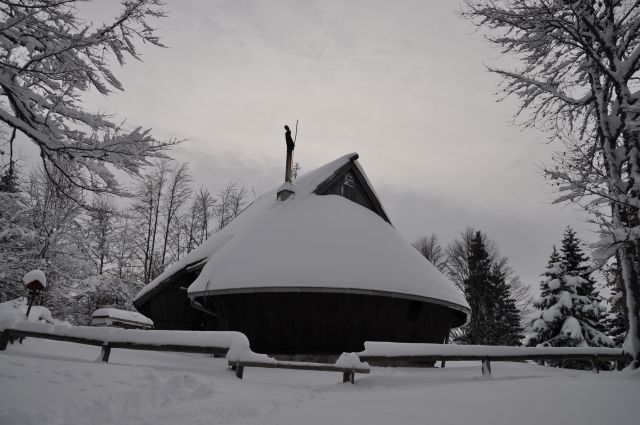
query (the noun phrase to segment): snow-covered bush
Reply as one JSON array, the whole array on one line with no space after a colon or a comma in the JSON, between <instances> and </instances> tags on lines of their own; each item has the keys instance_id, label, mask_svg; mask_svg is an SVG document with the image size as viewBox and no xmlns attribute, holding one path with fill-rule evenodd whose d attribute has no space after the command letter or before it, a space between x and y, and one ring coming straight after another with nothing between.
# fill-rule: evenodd
<instances>
[{"instance_id":1,"label":"snow-covered bush","mask_svg":"<svg viewBox=\"0 0 640 425\"><path fill-rule=\"evenodd\" d=\"M26 298L21 297L10 301L0 303L0 322L5 320L14 321L22 321L27 320L31 322L55 323L59 323L59 321L53 318L51 312L46 307L40 306L32 306L28 319L26 315L28 307L28 302Z\"/></svg>"}]
</instances>

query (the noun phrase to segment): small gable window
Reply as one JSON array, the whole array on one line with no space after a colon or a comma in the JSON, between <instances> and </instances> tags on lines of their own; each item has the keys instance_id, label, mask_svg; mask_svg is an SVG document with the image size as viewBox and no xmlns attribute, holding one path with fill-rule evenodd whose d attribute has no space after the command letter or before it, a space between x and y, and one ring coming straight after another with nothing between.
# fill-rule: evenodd
<instances>
[{"instance_id":1,"label":"small gable window","mask_svg":"<svg viewBox=\"0 0 640 425\"><path fill-rule=\"evenodd\" d=\"M344 175L344 179L341 188L341 195L346 198L354 202L359 203L363 203L358 201L358 191L356 183L355 178L351 172L349 172Z\"/></svg>"}]
</instances>

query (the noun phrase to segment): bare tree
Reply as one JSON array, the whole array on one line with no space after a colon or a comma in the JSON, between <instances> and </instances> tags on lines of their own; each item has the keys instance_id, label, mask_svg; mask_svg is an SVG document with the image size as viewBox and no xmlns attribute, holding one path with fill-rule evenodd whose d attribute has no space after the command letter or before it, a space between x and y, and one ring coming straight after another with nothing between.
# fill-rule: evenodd
<instances>
[{"instance_id":1,"label":"bare tree","mask_svg":"<svg viewBox=\"0 0 640 425\"><path fill-rule=\"evenodd\" d=\"M176 232L179 231L178 212L187 201L191 193L190 184L192 180L188 170L188 164L184 163L175 166L170 175L164 202L164 212L165 218L164 229L164 237L161 258L161 268L164 269L169 238ZM179 242L179 236L175 239ZM177 255L179 256L179 246Z\"/></svg>"},{"instance_id":2,"label":"bare tree","mask_svg":"<svg viewBox=\"0 0 640 425\"><path fill-rule=\"evenodd\" d=\"M420 238L413 243L413 246L432 264L441 272L445 273L447 266L447 258L436 234L432 233L431 235Z\"/></svg>"},{"instance_id":3,"label":"bare tree","mask_svg":"<svg viewBox=\"0 0 640 425\"><path fill-rule=\"evenodd\" d=\"M144 254L138 254L139 260L141 260L143 269L143 276L142 281L148 284L149 269L151 253L151 240L153 232L154 198L154 190L153 179L148 176L143 176L139 185L135 201L132 206L132 212L136 222L135 231L141 235L137 238L141 241L139 250Z\"/></svg>"},{"instance_id":4,"label":"bare tree","mask_svg":"<svg viewBox=\"0 0 640 425\"><path fill-rule=\"evenodd\" d=\"M168 160L162 160L156 163L153 176L154 195L153 218L153 223L152 227L150 248L149 250L148 273L145 282L151 281L154 277L160 273L160 267L156 264L157 262L155 248L158 232L160 209L160 204L167 177L169 170Z\"/></svg>"},{"instance_id":5,"label":"bare tree","mask_svg":"<svg viewBox=\"0 0 640 425\"><path fill-rule=\"evenodd\" d=\"M157 274L158 266L155 255L160 213L160 204L164 187L166 183L169 166L167 161L162 160L155 163L153 168L149 169L138 181L138 187L136 193L136 198L132 208L132 214L135 216L137 224L135 229L140 241L139 246L140 257L143 267L143 282L148 283Z\"/></svg>"},{"instance_id":6,"label":"bare tree","mask_svg":"<svg viewBox=\"0 0 640 425\"><path fill-rule=\"evenodd\" d=\"M62 166L65 172L55 170L52 174L47 174L44 167L37 169L31 173L28 185L28 192L33 210L33 218L40 242L39 257L44 259L56 253L50 251L60 244L61 240L69 237L73 228L80 228L78 220L82 209L71 199L63 194L72 193L74 200L81 197L81 191L74 187L66 180L65 175L74 174L77 170L76 165L66 161Z\"/></svg>"},{"instance_id":7,"label":"bare tree","mask_svg":"<svg viewBox=\"0 0 640 425\"><path fill-rule=\"evenodd\" d=\"M247 192L244 187L240 187L234 182L228 182L226 186L218 192L218 202L216 206L216 217L218 220L218 230L222 229L236 217L242 210L246 202Z\"/></svg>"},{"instance_id":8,"label":"bare tree","mask_svg":"<svg viewBox=\"0 0 640 425\"><path fill-rule=\"evenodd\" d=\"M104 271L106 263L111 260L112 249L112 245L114 234L114 229L117 212L112 200L102 195L96 195L91 203L91 208L87 212L87 216L83 224L86 234L84 243L90 258L96 266L98 274L102 275Z\"/></svg>"},{"instance_id":9,"label":"bare tree","mask_svg":"<svg viewBox=\"0 0 640 425\"><path fill-rule=\"evenodd\" d=\"M632 368L640 368L640 264L640 154L640 93L637 86L640 70L640 3L632 0L579 1L543 0L507 0L499 2L490 0L468 0L462 15L490 32L487 38L494 45L519 60L521 66L514 70L489 68L504 78L504 92L520 100L519 115L530 112L523 124L531 126L538 125L552 132L550 137L562 140L566 144L565 155L558 156L555 166L548 170L549 177L559 184L562 195L557 201L571 201L581 204L601 227L603 236L598 247L598 254L603 261L617 253L624 285L629 322L629 330L624 347L634 358Z\"/></svg>"},{"instance_id":10,"label":"bare tree","mask_svg":"<svg viewBox=\"0 0 640 425\"><path fill-rule=\"evenodd\" d=\"M127 57L141 59L136 46L139 42L162 46L149 21L166 16L160 0L124 0L122 12L110 22L95 26L78 18L77 0L25 0L0 2L0 121L12 130L23 134L38 147L45 171L51 178L54 170L75 187L94 191L123 194L110 167L134 174L147 164L149 158L162 156L162 151L175 142L159 142L148 131L139 127L128 131L104 114L87 112L81 104L81 94L95 89L103 95L109 95L112 89L123 90L123 86L110 69L112 60L123 66ZM64 160L73 160L78 168L76 173L67 173Z\"/></svg>"},{"instance_id":11,"label":"bare tree","mask_svg":"<svg viewBox=\"0 0 640 425\"><path fill-rule=\"evenodd\" d=\"M134 237L132 237L132 230L134 218L125 211L118 214L115 226L114 242L117 250L114 255L116 264L116 277L122 281L125 277L125 273L129 270L135 268L133 260L135 248Z\"/></svg>"},{"instance_id":12,"label":"bare tree","mask_svg":"<svg viewBox=\"0 0 640 425\"><path fill-rule=\"evenodd\" d=\"M190 221L191 225L189 230L190 238L190 248L189 250L194 248L208 238L211 230L210 226L213 220L214 214L214 210L216 207L217 201L206 188L201 187L196 194L192 204Z\"/></svg>"}]
</instances>

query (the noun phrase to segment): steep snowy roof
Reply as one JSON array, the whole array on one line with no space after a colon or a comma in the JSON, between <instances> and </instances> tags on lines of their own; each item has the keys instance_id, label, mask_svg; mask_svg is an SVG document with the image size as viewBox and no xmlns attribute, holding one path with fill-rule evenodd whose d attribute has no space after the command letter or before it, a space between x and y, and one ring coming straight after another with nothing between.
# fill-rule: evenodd
<instances>
[{"instance_id":1,"label":"steep snowy roof","mask_svg":"<svg viewBox=\"0 0 640 425\"><path fill-rule=\"evenodd\" d=\"M355 154L349 154L308 173L286 186L296 194L285 201L278 201L275 196L282 186L264 194L228 225L198 248L170 267L137 295L137 301L176 272L192 264L208 259L201 272L187 290L191 297L208 294L254 291L286 291L363 292L422 299L426 298L467 312L469 307L460 291L427 261L385 219L384 209L378 214L339 195L319 195L314 192L319 185L332 177L347 164L352 163L363 177L375 197Z\"/></svg>"}]
</instances>

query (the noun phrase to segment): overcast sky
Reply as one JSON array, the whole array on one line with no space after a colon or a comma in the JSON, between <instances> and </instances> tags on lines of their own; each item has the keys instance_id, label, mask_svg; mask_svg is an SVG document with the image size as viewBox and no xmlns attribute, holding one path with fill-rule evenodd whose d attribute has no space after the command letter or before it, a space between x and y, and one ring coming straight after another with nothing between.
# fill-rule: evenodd
<instances>
[{"instance_id":1,"label":"overcast sky","mask_svg":"<svg viewBox=\"0 0 640 425\"><path fill-rule=\"evenodd\" d=\"M435 231L446 244L468 226L475 226L495 240L524 281L537 287L539 276L566 226L573 225L583 239L594 239L593 230L583 223L580 213L571 208L551 204L555 194L542 175L541 165L549 162L552 149L543 134L511 125L515 101L497 102L497 78L483 67L501 58L470 25L455 14L458 3L450 0L355 1L300 0L269 1L223 0L211 1L175 0L167 2L169 17L155 23L168 49L142 46L143 63L131 60L124 68L115 70L126 90L104 98L95 94L88 97L86 106L115 114L132 125L151 126L158 137L188 139L171 153L177 160L189 162L197 184L216 190L232 179L260 193L282 182L285 153L283 125L300 122L295 158L306 171L355 150L397 229L410 241ZM115 14L114 4L102 0L90 3L87 13L95 20Z\"/></svg>"}]
</instances>

